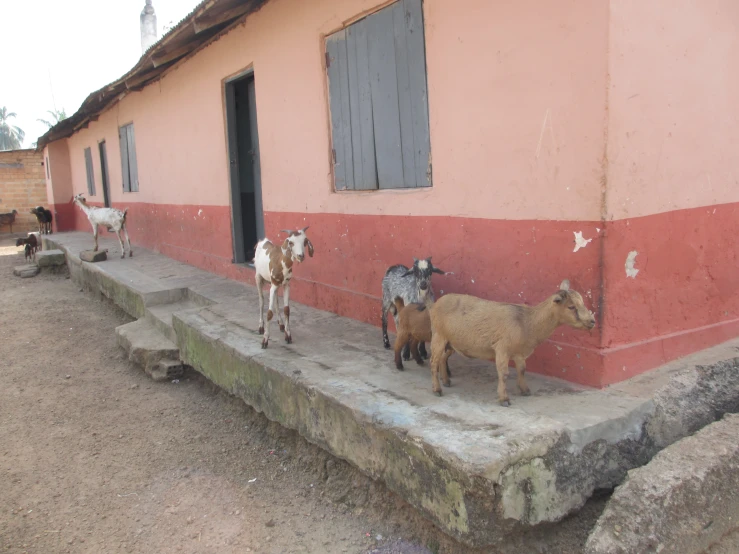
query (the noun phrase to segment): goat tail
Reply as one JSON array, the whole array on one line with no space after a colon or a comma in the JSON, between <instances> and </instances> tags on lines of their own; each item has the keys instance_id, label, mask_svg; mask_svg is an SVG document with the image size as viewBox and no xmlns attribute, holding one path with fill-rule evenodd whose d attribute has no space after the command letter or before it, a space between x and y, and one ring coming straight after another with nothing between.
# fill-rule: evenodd
<instances>
[{"instance_id":1,"label":"goat tail","mask_svg":"<svg viewBox=\"0 0 739 554\"><path fill-rule=\"evenodd\" d=\"M122 223L125 224L126 220L127 212L129 208L127 207L126 207L123 212Z\"/></svg>"},{"instance_id":2,"label":"goat tail","mask_svg":"<svg viewBox=\"0 0 739 554\"><path fill-rule=\"evenodd\" d=\"M396 311L396 315L403 309L405 305L403 300L400 296L396 296L394 300L394 303Z\"/></svg>"}]
</instances>

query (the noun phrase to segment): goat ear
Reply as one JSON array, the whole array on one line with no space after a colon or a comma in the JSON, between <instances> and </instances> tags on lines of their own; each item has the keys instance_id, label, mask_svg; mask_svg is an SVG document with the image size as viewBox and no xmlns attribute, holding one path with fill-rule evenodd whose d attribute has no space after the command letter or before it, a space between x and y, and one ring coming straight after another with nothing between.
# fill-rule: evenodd
<instances>
[{"instance_id":1,"label":"goat ear","mask_svg":"<svg viewBox=\"0 0 739 554\"><path fill-rule=\"evenodd\" d=\"M560 290L566 291L570 290L570 283L568 279L564 279L566 280L563 280L560 286Z\"/></svg>"},{"instance_id":2,"label":"goat ear","mask_svg":"<svg viewBox=\"0 0 739 554\"><path fill-rule=\"evenodd\" d=\"M419 260L418 259L414 257L413 260L414 258L414 264L417 264Z\"/></svg>"},{"instance_id":3,"label":"goat ear","mask_svg":"<svg viewBox=\"0 0 739 554\"><path fill-rule=\"evenodd\" d=\"M561 290L555 295L554 302L558 304L562 303L566 298L567 298L568 294L565 290Z\"/></svg>"},{"instance_id":4,"label":"goat ear","mask_svg":"<svg viewBox=\"0 0 739 554\"><path fill-rule=\"evenodd\" d=\"M285 232L283 233L291 234L292 232L292 230L289 230L281 229L280 232Z\"/></svg>"},{"instance_id":5,"label":"goat ear","mask_svg":"<svg viewBox=\"0 0 739 554\"><path fill-rule=\"evenodd\" d=\"M446 273L445 271L440 269L441 268L433 267L432 272L435 273L443 275L447 274Z\"/></svg>"},{"instance_id":6,"label":"goat ear","mask_svg":"<svg viewBox=\"0 0 739 554\"><path fill-rule=\"evenodd\" d=\"M310 240L306 238L305 241L305 247L306 245L308 249L308 253L310 257L313 257L314 253L314 248Z\"/></svg>"}]
</instances>

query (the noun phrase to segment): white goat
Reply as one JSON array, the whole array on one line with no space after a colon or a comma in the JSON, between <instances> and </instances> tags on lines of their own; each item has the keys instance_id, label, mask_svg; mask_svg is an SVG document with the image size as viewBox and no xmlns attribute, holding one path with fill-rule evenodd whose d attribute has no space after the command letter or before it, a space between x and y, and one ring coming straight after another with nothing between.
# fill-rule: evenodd
<instances>
[{"instance_id":1,"label":"white goat","mask_svg":"<svg viewBox=\"0 0 739 554\"><path fill-rule=\"evenodd\" d=\"M276 313L280 330L285 332L285 339L288 344L292 342L289 321L290 316L289 299L290 281L292 277L292 268L294 261L301 262L305 259L305 249L307 248L309 256L313 258L314 250L312 244L305 234L307 227L297 231L285 230L281 231L289 234L280 247L274 244L266 238L259 241L256 246L254 262L256 271L256 284L259 294L259 333L263 335L262 348L267 348L270 336L270 323ZM263 286L266 282L271 283L266 328L264 324L264 309ZM284 312L285 318L284 325L280 314L277 296L277 290L283 286Z\"/></svg>"},{"instance_id":2,"label":"white goat","mask_svg":"<svg viewBox=\"0 0 739 554\"><path fill-rule=\"evenodd\" d=\"M82 192L73 197L72 201L80 206L87 216L89 221L93 228L93 232L95 243L94 251L98 251L98 238L99 226L105 226L109 232L115 232L118 238L121 249L121 258L125 258L125 251L120 232L123 231L128 245L129 257L132 257L132 253L130 241L126 227L126 216L128 208L122 211L115 208L104 208L87 205Z\"/></svg>"}]
</instances>

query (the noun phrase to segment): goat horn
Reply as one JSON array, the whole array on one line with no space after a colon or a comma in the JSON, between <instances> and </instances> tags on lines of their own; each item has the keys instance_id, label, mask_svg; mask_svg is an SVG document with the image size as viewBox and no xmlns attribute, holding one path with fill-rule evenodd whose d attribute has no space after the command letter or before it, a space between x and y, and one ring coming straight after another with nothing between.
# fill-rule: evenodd
<instances>
[{"instance_id":1,"label":"goat horn","mask_svg":"<svg viewBox=\"0 0 739 554\"><path fill-rule=\"evenodd\" d=\"M306 226L306 227L302 229L302 232L305 232L309 227L310 226Z\"/></svg>"},{"instance_id":2,"label":"goat horn","mask_svg":"<svg viewBox=\"0 0 739 554\"><path fill-rule=\"evenodd\" d=\"M292 230L281 229L281 230L279 231L284 232L289 234L293 232Z\"/></svg>"}]
</instances>

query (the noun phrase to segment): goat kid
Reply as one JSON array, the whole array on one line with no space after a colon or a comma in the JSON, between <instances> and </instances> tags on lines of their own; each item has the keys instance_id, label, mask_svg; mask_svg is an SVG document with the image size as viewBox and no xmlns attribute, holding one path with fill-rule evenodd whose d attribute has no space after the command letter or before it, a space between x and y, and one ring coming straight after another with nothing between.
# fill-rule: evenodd
<instances>
[{"instance_id":1,"label":"goat kid","mask_svg":"<svg viewBox=\"0 0 739 554\"><path fill-rule=\"evenodd\" d=\"M431 323L429 314L433 301L427 297L425 303L416 303L405 306L403 301L400 297L396 297L394 302L398 316L399 323L394 350L396 368L402 371L404 367L401 359L401 350L404 346L409 345L411 354L418 365L424 365L419 350L419 344L432 341ZM447 373L451 378L451 371L447 366Z\"/></svg>"},{"instance_id":2,"label":"goat kid","mask_svg":"<svg viewBox=\"0 0 739 554\"><path fill-rule=\"evenodd\" d=\"M35 261L35 254L38 249L39 243L35 234L30 234L25 238L18 238L16 242L16 246L25 245L24 252L24 259L27 260L31 259Z\"/></svg>"},{"instance_id":3,"label":"goat kid","mask_svg":"<svg viewBox=\"0 0 739 554\"><path fill-rule=\"evenodd\" d=\"M386 349L391 348L387 330L387 317L388 311L392 312L397 330L399 326L398 313L395 303L395 298L400 297L406 305L413 303L423 303L428 297L432 302L434 298L434 291L431 283L432 273L445 275L444 271L433 266L430 256L423 260L414 259L413 265L409 268L403 265L396 265L388 268L382 282L382 326L383 342ZM403 357L406 361L410 359L409 345L406 344L403 349ZM420 354L424 357L428 357L423 341L420 345Z\"/></svg>"},{"instance_id":4,"label":"goat kid","mask_svg":"<svg viewBox=\"0 0 739 554\"><path fill-rule=\"evenodd\" d=\"M446 387L452 385L446 368L448 357L455 351L469 358L495 361L498 375L498 398L501 405L507 407L510 403L506 388L509 360L514 360L517 371L517 383L522 395L527 396L531 393L525 379L526 361L538 345L545 341L559 325L567 325L576 329L592 330L596 323L593 313L586 308L582 296L570 288L569 280L563 280L559 291L538 305L531 306L494 302L466 295L448 294L439 299L430 310L432 332L431 349L432 390L440 397L442 393L439 377Z\"/></svg>"},{"instance_id":5,"label":"goat kid","mask_svg":"<svg viewBox=\"0 0 739 554\"><path fill-rule=\"evenodd\" d=\"M89 221L93 228L93 233L95 242L94 251L98 251L98 238L99 226L105 226L109 232L115 232L118 238L121 249L121 258L125 258L125 250L121 236L121 230L125 235L126 241L128 245L129 257L132 257L132 253L130 241L126 227L126 217L128 208L122 211L118 209L114 208L88 206L84 197L83 192L73 197L72 201L80 206L80 207L87 216Z\"/></svg>"},{"instance_id":6,"label":"goat kid","mask_svg":"<svg viewBox=\"0 0 739 554\"><path fill-rule=\"evenodd\" d=\"M276 314L280 330L285 332L285 339L288 344L292 343L292 339L289 322L290 318L289 298L290 284L294 262L301 263L305 258L306 248L310 257L313 257L314 249L305 232L309 227L305 227L301 230L280 230L289 235L279 247L266 238L259 241L255 247L255 255L254 262L256 273L255 279L259 294L259 333L263 335L262 348L267 349L269 341L271 320ZM269 303L267 315L267 325L264 324L264 306L263 287L266 282L270 283ZM277 293L279 287L283 287L284 314L285 318L284 323L280 314Z\"/></svg>"}]
</instances>

